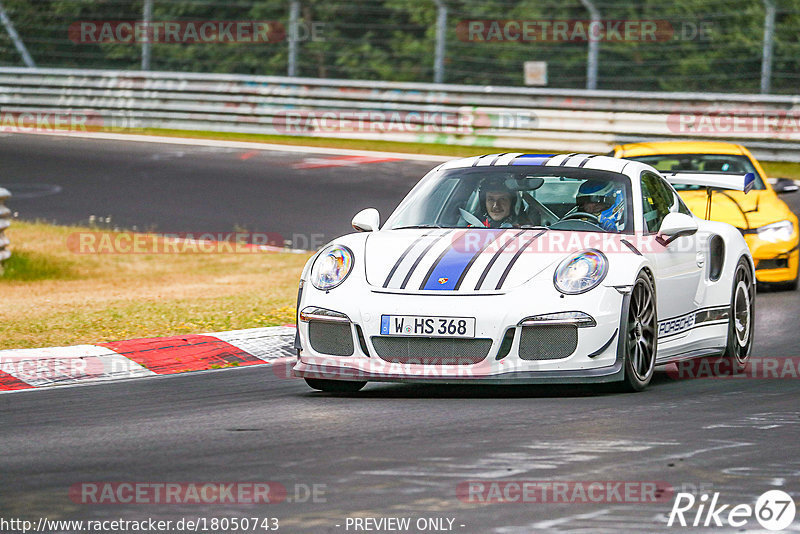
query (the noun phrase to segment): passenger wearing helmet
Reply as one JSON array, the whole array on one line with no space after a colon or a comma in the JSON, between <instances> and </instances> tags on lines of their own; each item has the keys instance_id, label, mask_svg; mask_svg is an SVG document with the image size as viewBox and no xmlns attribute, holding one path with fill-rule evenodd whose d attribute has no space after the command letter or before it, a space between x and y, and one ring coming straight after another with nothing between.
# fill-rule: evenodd
<instances>
[{"instance_id":1,"label":"passenger wearing helmet","mask_svg":"<svg viewBox=\"0 0 800 534\"><path fill-rule=\"evenodd\" d=\"M611 232L621 232L624 228L624 210L625 204L623 190L619 183L587 180L579 188L576 197L577 211L591 215L596 218L599 225L605 230Z\"/></svg>"},{"instance_id":2,"label":"passenger wearing helmet","mask_svg":"<svg viewBox=\"0 0 800 534\"><path fill-rule=\"evenodd\" d=\"M509 190L505 183L504 178L496 177L492 177L484 180L479 187L479 198L480 204L478 217L483 226L490 228L506 228L518 226L517 218L514 213L517 201L516 194Z\"/></svg>"}]
</instances>

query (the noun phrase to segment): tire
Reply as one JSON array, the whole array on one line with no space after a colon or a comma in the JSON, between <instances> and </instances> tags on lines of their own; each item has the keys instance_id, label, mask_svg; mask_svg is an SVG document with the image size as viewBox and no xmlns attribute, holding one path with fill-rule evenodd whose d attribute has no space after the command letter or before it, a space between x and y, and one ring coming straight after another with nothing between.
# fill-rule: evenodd
<instances>
[{"instance_id":1,"label":"tire","mask_svg":"<svg viewBox=\"0 0 800 534\"><path fill-rule=\"evenodd\" d=\"M651 280L645 272L640 272L631 292L623 339L624 347L624 379L622 385L622 390L632 392L641 391L647 387L653 377L657 347L657 311L655 293Z\"/></svg>"},{"instance_id":2,"label":"tire","mask_svg":"<svg viewBox=\"0 0 800 534\"><path fill-rule=\"evenodd\" d=\"M751 352L753 343L755 298L756 291L751 269L745 258L740 258L735 269L730 306L728 332L726 347L723 357L729 362L730 373L738 373L744 371Z\"/></svg>"},{"instance_id":3,"label":"tire","mask_svg":"<svg viewBox=\"0 0 800 534\"><path fill-rule=\"evenodd\" d=\"M799 275L792 281L787 283L785 287L786 290L791 291L796 291L800 285L800 275Z\"/></svg>"},{"instance_id":4,"label":"tire","mask_svg":"<svg viewBox=\"0 0 800 534\"><path fill-rule=\"evenodd\" d=\"M794 278L794 280L775 284L776 289L787 291L794 291L798 289L800 278L800 276Z\"/></svg>"},{"instance_id":5,"label":"tire","mask_svg":"<svg viewBox=\"0 0 800 534\"><path fill-rule=\"evenodd\" d=\"M312 388L320 391L332 393L354 393L359 391L366 385L367 381L347 381L323 379L319 379L305 378L306 383Z\"/></svg>"},{"instance_id":6,"label":"tire","mask_svg":"<svg viewBox=\"0 0 800 534\"><path fill-rule=\"evenodd\" d=\"M756 287L757 285L758 290L773 291L793 291L797 290L799 285L800 277L796 277L794 280L783 282L757 282Z\"/></svg>"}]
</instances>

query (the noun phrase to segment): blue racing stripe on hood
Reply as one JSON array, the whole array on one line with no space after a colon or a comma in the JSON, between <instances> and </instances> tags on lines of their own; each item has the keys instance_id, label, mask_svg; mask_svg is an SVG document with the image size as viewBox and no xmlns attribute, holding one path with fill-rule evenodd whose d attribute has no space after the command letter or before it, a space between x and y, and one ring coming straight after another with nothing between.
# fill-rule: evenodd
<instances>
[{"instance_id":1,"label":"blue racing stripe on hood","mask_svg":"<svg viewBox=\"0 0 800 534\"><path fill-rule=\"evenodd\" d=\"M549 159L553 157L552 153L548 155L538 154L526 154L516 157L511 163L511 165L544 165Z\"/></svg>"},{"instance_id":2,"label":"blue racing stripe on hood","mask_svg":"<svg viewBox=\"0 0 800 534\"><path fill-rule=\"evenodd\" d=\"M503 230L474 230L465 232L454 241L431 268L426 279L420 288L424 290L435 290L454 291L462 274L472 263L476 253L483 249L487 239L492 240Z\"/></svg>"}]
</instances>

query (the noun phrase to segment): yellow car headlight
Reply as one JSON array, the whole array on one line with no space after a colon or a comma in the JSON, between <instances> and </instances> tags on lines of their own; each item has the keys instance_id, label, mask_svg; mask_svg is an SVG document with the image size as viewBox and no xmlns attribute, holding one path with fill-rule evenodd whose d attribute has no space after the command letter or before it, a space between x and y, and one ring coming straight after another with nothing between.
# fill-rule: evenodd
<instances>
[{"instance_id":1,"label":"yellow car headlight","mask_svg":"<svg viewBox=\"0 0 800 534\"><path fill-rule=\"evenodd\" d=\"M790 240L794 230L792 222L788 220L783 220L778 222L769 224L758 228L756 231L758 236L761 240L773 243Z\"/></svg>"}]
</instances>

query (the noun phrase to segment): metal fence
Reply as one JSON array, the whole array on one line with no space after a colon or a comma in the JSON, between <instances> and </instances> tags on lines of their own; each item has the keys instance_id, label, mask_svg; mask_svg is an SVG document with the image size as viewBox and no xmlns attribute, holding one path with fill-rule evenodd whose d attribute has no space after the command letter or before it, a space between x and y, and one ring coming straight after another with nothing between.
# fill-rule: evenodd
<instances>
[{"instance_id":1,"label":"metal fence","mask_svg":"<svg viewBox=\"0 0 800 534\"><path fill-rule=\"evenodd\" d=\"M800 0L684 0L680 2L621 2L617 0L111 0L100 2L88 0L0 0L0 65L230 73L331 78L524 86L524 63L547 62L547 83L549 87L794 94L800 80ZM269 24L268 38L254 41L247 31L243 39L223 28L228 22ZM179 29L173 38L163 30L170 23ZM204 39L205 24L210 24L212 37ZM136 29L144 28L145 38L137 37Z\"/></svg>"},{"instance_id":2,"label":"metal fence","mask_svg":"<svg viewBox=\"0 0 800 534\"><path fill-rule=\"evenodd\" d=\"M0 68L0 128L5 131L46 131L51 130L126 132L142 128L348 138L571 152L605 152L618 143L652 140L693 139L736 141L747 146L764 160L800 161L800 96L598 91L360 81L190 73L8 68Z\"/></svg>"},{"instance_id":3,"label":"metal fence","mask_svg":"<svg viewBox=\"0 0 800 534\"><path fill-rule=\"evenodd\" d=\"M2 262L10 257L10 250L8 249L9 241L5 234L5 230L10 224L11 212L7 206L5 206L5 202L11 195L9 191L0 187L0 274L2 274Z\"/></svg>"}]
</instances>

